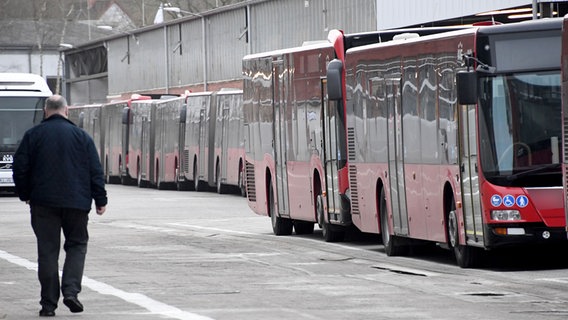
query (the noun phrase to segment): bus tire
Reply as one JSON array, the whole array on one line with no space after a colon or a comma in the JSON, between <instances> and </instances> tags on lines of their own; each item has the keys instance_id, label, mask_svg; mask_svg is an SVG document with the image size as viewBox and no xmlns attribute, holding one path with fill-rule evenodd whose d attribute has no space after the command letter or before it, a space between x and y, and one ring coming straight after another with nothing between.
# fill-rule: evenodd
<instances>
[{"instance_id":1,"label":"bus tire","mask_svg":"<svg viewBox=\"0 0 568 320\"><path fill-rule=\"evenodd\" d=\"M145 187L145 183L142 179L140 166L140 162L137 168L137 185L139 188L143 188Z\"/></svg>"},{"instance_id":2,"label":"bus tire","mask_svg":"<svg viewBox=\"0 0 568 320\"><path fill-rule=\"evenodd\" d=\"M293 230L293 225L292 220L285 218L279 217L275 209L275 204L274 193L271 185L269 191L269 215L270 215L273 232L276 236L287 235L291 235Z\"/></svg>"},{"instance_id":3,"label":"bus tire","mask_svg":"<svg viewBox=\"0 0 568 320\"><path fill-rule=\"evenodd\" d=\"M316 206L318 223L321 228L323 237L326 242L338 242L343 241L345 235L345 231L342 227L336 226L331 225L325 218L323 199L323 197L320 192L317 197L316 202Z\"/></svg>"},{"instance_id":4,"label":"bus tire","mask_svg":"<svg viewBox=\"0 0 568 320\"><path fill-rule=\"evenodd\" d=\"M243 165L242 167L241 165L239 172L238 183L238 187L240 191L240 193L242 197L246 197L246 185L244 181L245 174Z\"/></svg>"},{"instance_id":5,"label":"bus tire","mask_svg":"<svg viewBox=\"0 0 568 320\"><path fill-rule=\"evenodd\" d=\"M218 194L226 194L227 192L227 187L222 183L220 175L221 175L219 162L217 162L216 169L216 189Z\"/></svg>"},{"instance_id":6,"label":"bus tire","mask_svg":"<svg viewBox=\"0 0 568 320\"><path fill-rule=\"evenodd\" d=\"M197 191L204 191L205 187L203 182L201 181L200 181L197 170L197 163L194 163L193 170L194 186L194 190Z\"/></svg>"},{"instance_id":7,"label":"bus tire","mask_svg":"<svg viewBox=\"0 0 568 320\"><path fill-rule=\"evenodd\" d=\"M306 221L294 220L293 222L293 226L296 234L299 235L309 234L313 234L314 228L314 223L312 222Z\"/></svg>"},{"instance_id":8,"label":"bus tire","mask_svg":"<svg viewBox=\"0 0 568 320\"><path fill-rule=\"evenodd\" d=\"M465 245L459 244L459 227L457 214L454 201L452 199L452 205L447 217L447 229L449 245L455 256L456 260L458 266L462 268L470 268L475 266L477 261L477 248Z\"/></svg>"},{"instance_id":9,"label":"bus tire","mask_svg":"<svg viewBox=\"0 0 568 320\"><path fill-rule=\"evenodd\" d=\"M380 226L381 236L385 251L388 256L401 256L406 254L408 247L402 244L402 240L391 232L391 228L388 221L388 216L386 199L386 195L384 189L382 189L380 195L380 208L379 206Z\"/></svg>"}]
</instances>

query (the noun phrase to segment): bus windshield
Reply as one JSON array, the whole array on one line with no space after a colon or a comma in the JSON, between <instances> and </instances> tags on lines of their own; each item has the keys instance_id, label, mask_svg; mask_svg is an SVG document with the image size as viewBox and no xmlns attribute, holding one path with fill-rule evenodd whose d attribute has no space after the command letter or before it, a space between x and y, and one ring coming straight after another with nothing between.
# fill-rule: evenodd
<instances>
[{"instance_id":1,"label":"bus windshield","mask_svg":"<svg viewBox=\"0 0 568 320\"><path fill-rule=\"evenodd\" d=\"M482 172L488 181L496 185L533 187L540 186L562 186L560 164L562 131L561 126L561 92L559 71L541 73L526 73L481 77L480 84L479 116L480 144L479 156Z\"/></svg>"},{"instance_id":2,"label":"bus windshield","mask_svg":"<svg viewBox=\"0 0 568 320\"><path fill-rule=\"evenodd\" d=\"M0 151L7 152L15 152L26 130L39 123L43 118L43 109L45 97L0 97Z\"/></svg>"}]
</instances>

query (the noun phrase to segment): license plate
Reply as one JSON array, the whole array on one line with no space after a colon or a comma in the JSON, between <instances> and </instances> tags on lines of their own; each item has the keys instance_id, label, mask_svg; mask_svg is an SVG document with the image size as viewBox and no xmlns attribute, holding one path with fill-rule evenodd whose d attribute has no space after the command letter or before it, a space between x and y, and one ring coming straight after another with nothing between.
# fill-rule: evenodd
<instances>
[{"instance_id":1,"label":"license plate","mask_svg":"<svg viewBox=\"0 0 568 320\"><path fill-rule=\"evenodd\" d=\"M13 179L11 178L0 178L0 184L9 184L7 183L11 184L13 183Z\"/></svg>"}]
</instances>

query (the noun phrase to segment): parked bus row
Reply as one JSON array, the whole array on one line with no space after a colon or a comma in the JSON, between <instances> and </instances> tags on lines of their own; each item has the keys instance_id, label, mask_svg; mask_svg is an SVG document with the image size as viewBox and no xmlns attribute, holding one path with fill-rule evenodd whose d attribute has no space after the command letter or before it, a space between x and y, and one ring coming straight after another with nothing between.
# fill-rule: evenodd
<instances>
[{"instance_id":1,"label":"parked bus row","mask_svg":"<svg viewBox=\"0 0 568 320\"><path fill-rule=\"evenodd\" d=\"M562 138L560 70L562 18L511 24L464 27L459 30L421 29L346 35L339 31L330 32L328 43L250 55L243 58L246 168L248 204L255 213L270 216L275 235L312 233L318 223L326 241L341 241L347 226L353 225L363 232L380 234L388 256L407 254L414 243L427 241L451 250L460 267L475 266L482 251L501 247L566 241L566 221L563 202L561 160Z\"/></svg>"},{"instance_id":2,"label":"parked bus row","mask_svg":"<svg viewBox=\"0 0 568 320\"><path fill-rule=\"evenodd\" d=\"M151 187L202 190L214 187L220 194L236 188L245 196L254 213L269 216L275 235L308 234L318 224L326 241L342 241L347 227L353 226L366 233L381 234L387 255L405 255L418 242L434 243L453 252L459 267L475 266L483 250L566 241L566 215L562 189L568 178L562 176L563 135L568 128L562 114L561 63L568 52L568 35L563 43L561 18L502 25L410 29L348 34L333 29L326 42L243 57L243 90L193 93L184 96L140 97L131 100L70 108L70 119L90 133L98 147L107 182ZM40 122L41 100L33 106L33 123ZM2 148L8 148L7 139L18 137L14 134L3 137Z\"/></svg>"},{"instance_id":3,"label":"parked bus row","mask_svg":"<svg viewBox=\"0 0 568 320\"><path fill-rule=\"evenodd\" d=\"M154 187L158 189L170 189L203 191L214 188L218 193L239 192L244 194L244 159L242 99L242 90L225 89L214 92L191 93L181 96L162 95L157 97L147 96L137 96L130 100L101 104L69 107L69 118L92 136L99 152L107 183L119 183L141 187Z\"/></svg>"}]
</instances>

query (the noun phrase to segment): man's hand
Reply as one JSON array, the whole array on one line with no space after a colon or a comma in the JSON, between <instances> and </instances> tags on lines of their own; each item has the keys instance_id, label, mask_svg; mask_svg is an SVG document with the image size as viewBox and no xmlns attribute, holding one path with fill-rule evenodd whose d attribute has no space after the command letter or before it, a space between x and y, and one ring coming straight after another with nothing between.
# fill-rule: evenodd
<instances>
[{"instance_id":1,"label":"man's hand","mask_svg":"<svg viewBox=\"0 0 568 320\"><path fill-rule=\"evenodd\" d=\"M102 206L100 207L96 207L96 213L99 215L103 215L106 210L106 206Z\"/></svg>"}]
</instances>

